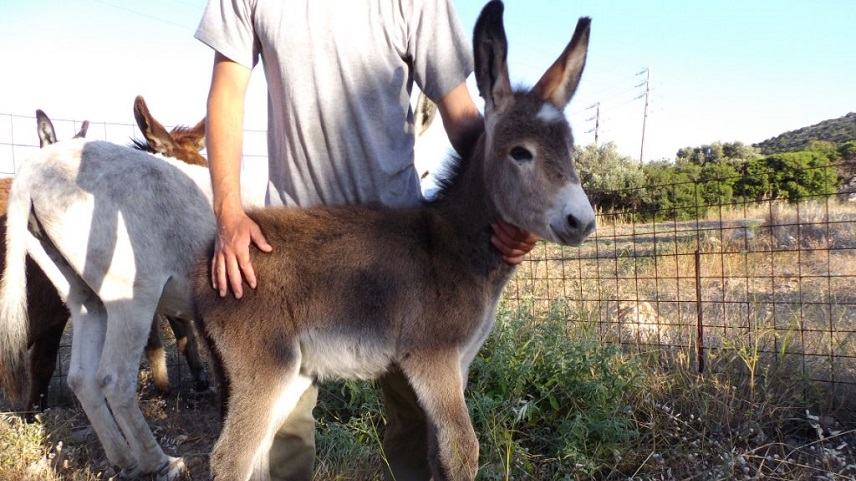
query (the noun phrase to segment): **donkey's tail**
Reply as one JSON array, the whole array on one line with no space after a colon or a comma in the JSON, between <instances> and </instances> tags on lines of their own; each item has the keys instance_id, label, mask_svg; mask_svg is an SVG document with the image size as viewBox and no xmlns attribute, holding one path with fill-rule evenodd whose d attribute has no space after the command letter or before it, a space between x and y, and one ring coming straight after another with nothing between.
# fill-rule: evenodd
<instances>
[{"instance_id":1,"label":"donkey's tail","mask_svg":"<svg viewBox=\"0 0 856 481\"><path fill-rule=\"evenodd\" d=\"M29 381L26 366L28 332L26 258L28 239L32 237L28 227L31 205L30 187L26 177L26 164L13 182L8 201L6 223L6 248L5 267L0 285L0 384L12 402L19 404L23 402Z\"/></svg>"}]
</instances>

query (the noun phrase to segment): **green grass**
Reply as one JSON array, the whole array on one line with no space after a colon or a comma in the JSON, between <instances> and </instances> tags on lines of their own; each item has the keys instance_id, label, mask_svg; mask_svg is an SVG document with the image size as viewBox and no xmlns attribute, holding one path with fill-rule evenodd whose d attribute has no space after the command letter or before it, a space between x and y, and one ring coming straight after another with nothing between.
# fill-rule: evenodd
<instances>
[{"instance_id":1,"label":"green grass","mask_svg":"<svg viewBox=\"0 0 856 481\"><path fill-rule=\"evenodd\" d=\"M476 430L482 438L482 478L492 480L535 478L540 479L566 479L570 472L592 477L614 462L616 452L639 435L628 395L641 389L644 378L637 362L613 346L601 346L590 332L570 328L562 313L566 311L561 304L555 304L549 315L539 320L532 319L526 310L500 310L495 331L472 366L468 399Z\"/></svg>"}]
</instances>

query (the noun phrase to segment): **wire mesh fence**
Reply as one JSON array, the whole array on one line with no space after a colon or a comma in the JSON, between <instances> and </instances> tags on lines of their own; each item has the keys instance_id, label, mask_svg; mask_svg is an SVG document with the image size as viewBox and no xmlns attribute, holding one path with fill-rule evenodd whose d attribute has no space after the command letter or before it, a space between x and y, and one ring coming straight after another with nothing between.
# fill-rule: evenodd
<instances>
[{"instance_id":1,"label":"wire mesh fence","mask_svg":"<svg viewBox=\"0 0 856 481\"><path fill-rule=\"evenodd\" d=\"M846 165L826 165L784 173L780 170L754 171L751 177L713 178L602 192L588 192L593 199L610 196L636 200L598 214L598 229L581 247L567 247L542 242L529 254L504 292L504 302L511 307L531 310L535 318L553 309L563 309L569 321L590 327L604 343L617 343L636 350L685 350L703 371L706 354L723 349L750 349L760 354L764 362L789 365L795 374L835 388L856 386L856 239L856 202L851 202L855 192L842 188L838 174ZM0 171L12 173L17 162L38 145L34 117L0 114ZM126 144L135 133L134 124L93 123L88 136ZM797 180L815 176L824 182L809 192L774 193L769 186L782 181L783 175ZM63 383L70 349L66 338L60 352L55 391L61 399L69 397ZM190 372L167 342L172 380L188 381ZM53 119L60 139L72 136L81 125L77 120ZM761 187L755 195L740 197L722 185L744 182ZM264 152L251 152L246 157L265 157ZM255 130L247 135L264 135Z\"/></svg>"},{"instance_id":2,"label":"wire mesh fence","mask_svg":"<svg viewBox=\"0 0 856 481\"><path fill-rule=\"evenodd\" d=\"M647 197L669 198L672 202L644 202L598 214L598 230L580 247L572 248L543 244L522 265L506 292L507 299L516 306L531 309L536 317L557 306L557 299L571 321L591 326L602 341L640 349L679 349L688 351L701 371L708 353L723 349L750 349L767 363L787 363L797 375L836 388L856 385L856 282L856 203L849 202L852 192L840 188L836 172L842 165L830 165L790 173L797 176L813 175L813 170L825 169L827 182L810 193L783 200L768 193L752 199L735 198L730 190L706 197L700 193L724 182L722 178L644 187ZM772 170L755 176L781 177L783 172ZM691 195L679 196L679 189Z\"/></svg>"}]
</instances>

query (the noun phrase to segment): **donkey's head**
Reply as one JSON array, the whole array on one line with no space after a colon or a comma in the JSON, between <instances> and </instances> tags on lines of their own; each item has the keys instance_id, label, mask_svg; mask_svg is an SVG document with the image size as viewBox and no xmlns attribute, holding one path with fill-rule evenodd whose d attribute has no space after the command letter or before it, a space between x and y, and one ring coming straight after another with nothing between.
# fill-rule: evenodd
<instances>
[{"instance_id":1,"label":"donkey's head","mask_svg":"<svg viewBox=\"0 0 856 481\"><path fill-rule=\"evenodd\" d=\"M205 119L201 120L197 125L191 128L180 126L175 127L169 132L151 115L142 96L136 96L134 103L134 114L137 123L147 143L133 141L139 149L178 159L193 165L208 166L207 160L198 152L203 148L205 141Z\"/></svg>"},{"instance_id":2,"label":"donkey's head","mask_svg":"<svg viewBox=\"0 0 856 481\"><path fill-rule=\"evenodd\" d=\"M40 141L40 148L50 144L56 143L57 139L54 127L49 117L41 110L37 108L36 112L37 126L37 130ZM87 132L89 125L89 120L83 122L81 128L73 138L84 138Z\"/></svg>"},{"instance_id":3,"label":"donkey's head","mask_svg":"<svg viewBox=\"0 0 856 481\"><path fill-rule=\"evenodd\" d=\"M503 4L497 0L487 4L477 21L474 34L474 53L476 78L480 95L485 99L485 145L484 172L486 185L502 219L534 233L545 239L563 244L578 245L595 229L595 213L581 186L573 160L573 136L563 111L577 88L585 64L590 28L590 18L581 18L570 42L561 55L530 91L516 91L511 88L506 61L507 43L502 20Z\"/></svg>"}]
</instances>

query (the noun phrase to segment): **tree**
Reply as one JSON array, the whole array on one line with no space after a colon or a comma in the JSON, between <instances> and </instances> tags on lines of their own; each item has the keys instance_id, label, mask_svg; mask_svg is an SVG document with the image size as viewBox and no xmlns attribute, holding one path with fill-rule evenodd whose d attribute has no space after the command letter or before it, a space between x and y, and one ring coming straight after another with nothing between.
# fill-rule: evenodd
<instances>
[{"instance_id":1,"label":"tree","mask_svg":"<svg viewBox=\"0 0 856 481\"><path fill-rule=\"evenodd\" d=\"M706 210L697 181L702 168L695 164L686 163L682 165L678 165L666 160L647 163L643 168L647 180L647 184L642 201L644 217L661 219L672 218L680 220L693 218L704 215Z\"/></svg>"},{"instance_id":2,"label":"tree","mask_svg":"<svg viewBox=\"0 0 856 481\"><path fill-rule=\"evenodd\" d=\"M704 165L710 163L716 163L727 162L734 163L752 159L760 156L755 148L744 144L740 142L725 142L727 143L714 142L713 144L696 147L687 147L679 150L676 155L676 164L689 163L700 165Z\"/></svg>"},{"instance_id":3,"label":"tree","mask_svg":"<svg viewBox=\"0 0 856 481\"><path fill-rule=\"evenodd\" d=\"M800 151L772 155L766 159L767 167L772 173L772 195L776 198L786 199L793 202L813 196L835 193L837 191L838 177L830 162L829 158L820 151Z\"/></svg>"},{"instance_id":4,"label":"tree","mask_svg":"<svg viewBox=\"0 0 856 481\"><path fill-rule=\"evenodd\" d=\"M838 146L838 153L841 159L848 161L856 161L856 140L852 140L842 144Z\"/></svg>"},{"instance_id":5,"label":"tree","mask_svg":"<svg viewBox=\"0 0 856 481\"><path fill-rule=\"evenodd\" d=\"M576 163L582 184L594 205L601 210L609 212L631 209L639 204L643 188L645 184L645 177L641 167L632 159L619 153L614 143L607 143L599 146L589 145L576 150Z\"/></svg>"}]
</instances>

